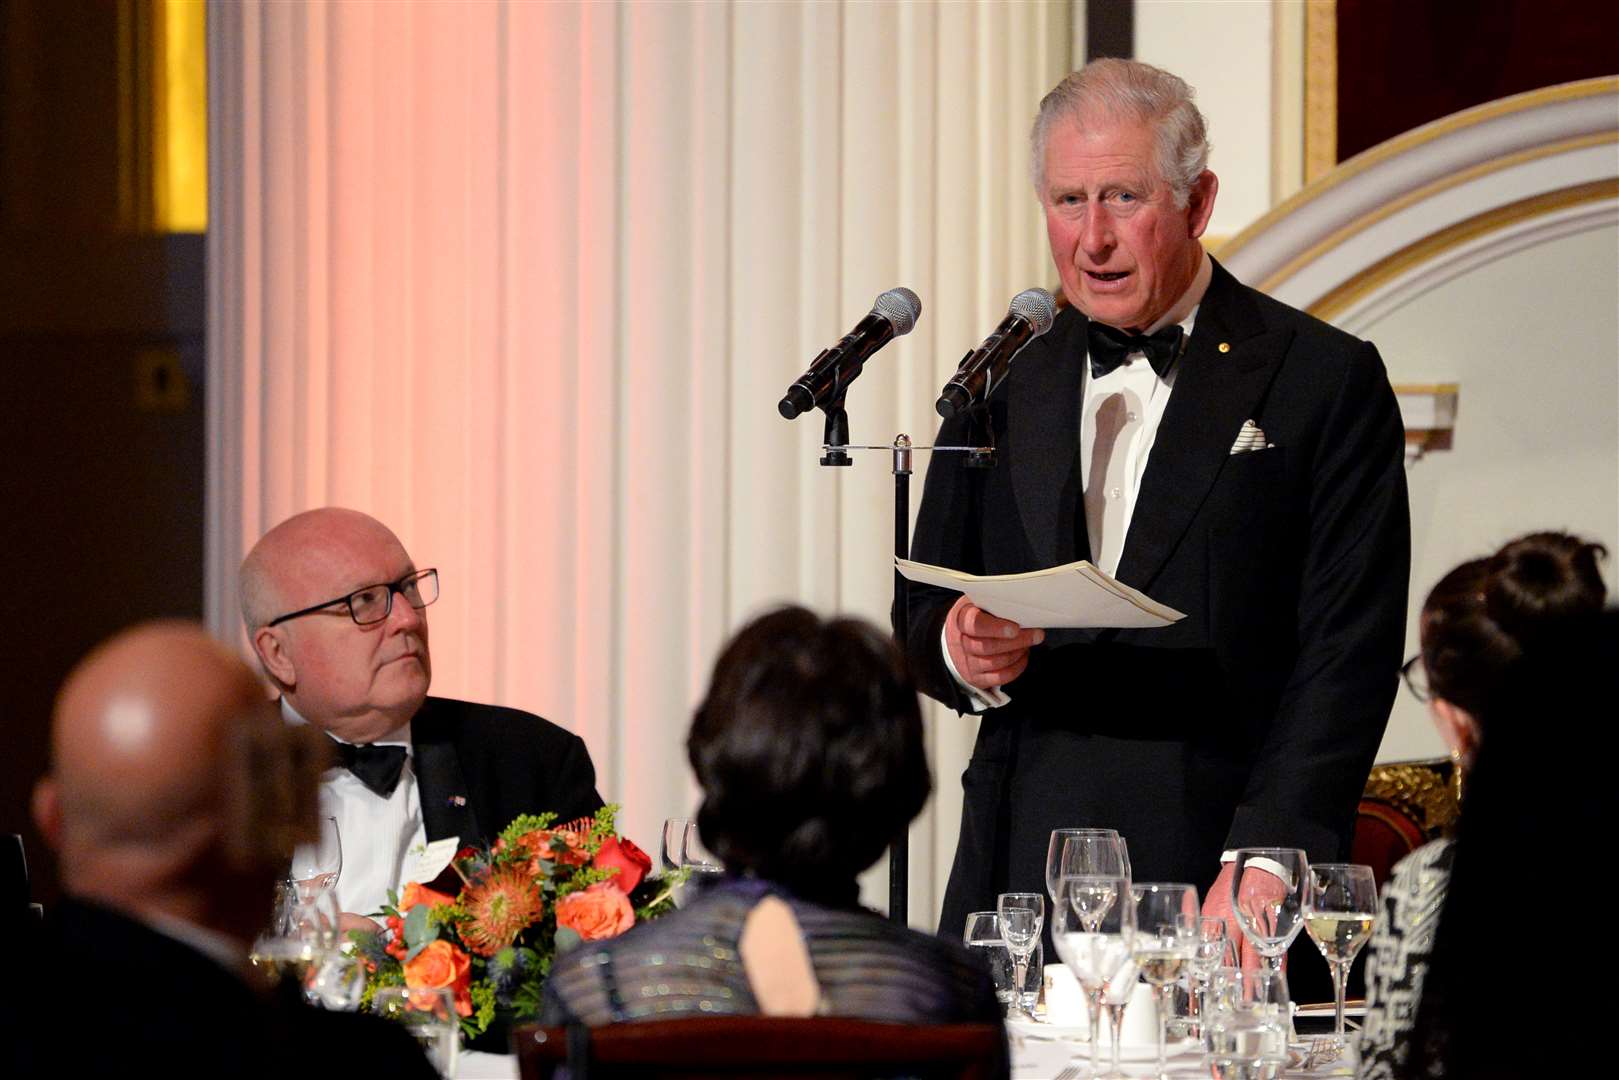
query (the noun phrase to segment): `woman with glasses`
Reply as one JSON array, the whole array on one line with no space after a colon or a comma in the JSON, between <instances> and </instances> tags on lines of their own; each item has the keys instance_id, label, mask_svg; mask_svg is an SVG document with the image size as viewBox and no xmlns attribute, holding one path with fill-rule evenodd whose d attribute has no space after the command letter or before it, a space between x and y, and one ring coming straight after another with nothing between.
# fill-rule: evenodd
<instances>
[{"instance_id":1,"label":"woman with glasses","mask_svg":"<svg viewBox=\"0 0 1619 1080\"><path fill-rule=\"evenodd\" d=\"M1564 631L1571 621L1592 616L1604 605L1605 589L1597 564L1607 554L1604 546L1558 532L1539 532L1513 540L1493 555L1463 563L1446 574L1428 595L1419 619L1421 650L1401 670L1411 691L1427 706L1460 774L1466 776L1487 734L1483 719L1519 721L1524 717L1495 708L1537 645ZM1360 1042L1362 1078L1403 1077L1409 1048L1410 1027L1417 1009L1455 854L1454 841L1447 836L1419 848L1397 864L1384 892L1384 912L1373 933L1366 966L1367 1014Z\"/></svg>"}]
</instances>

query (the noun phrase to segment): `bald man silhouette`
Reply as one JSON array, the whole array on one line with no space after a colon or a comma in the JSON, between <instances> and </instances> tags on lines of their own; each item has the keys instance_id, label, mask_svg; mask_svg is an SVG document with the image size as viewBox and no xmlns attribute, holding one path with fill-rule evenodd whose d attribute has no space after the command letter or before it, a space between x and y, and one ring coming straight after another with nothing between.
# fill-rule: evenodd
<instances>
[{"instance_id":1,"label":"bald man silhouette","mask_svg":"<svg viewBox=\"0 0 1619 1080\"><path fill-rule=\"evenodd\" d=\"M327 756L310 732L283 724L249 667L196 625L166 621L131 628L95 649L69 674L53 713L50 773L36 784L33 803L39 829L58 853L66 898L23 945L24 959L1 984L0 1014L18 1026L0 1049L11 1075L124 1073L148 1064L166 1075L285 1077L303 1069L320 1073L364 1069L427 1080L436 1074L406 1032L374 1017L321 1012L263 988L246 964L250 944L268 920L270 897L294 845L314 833L317 775Z\"/></svg>"}]
</instances>

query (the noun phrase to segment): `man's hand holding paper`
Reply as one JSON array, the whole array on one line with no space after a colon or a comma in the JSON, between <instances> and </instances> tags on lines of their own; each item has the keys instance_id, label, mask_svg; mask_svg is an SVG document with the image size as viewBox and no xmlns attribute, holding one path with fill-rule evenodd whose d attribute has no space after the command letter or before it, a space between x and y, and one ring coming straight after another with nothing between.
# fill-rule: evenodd
<instances>
[{"instance_id":1,"label":"man's hand holding paper","mask_svg":"<svg viewBox=\"0 0 1619 1080\"><path fill-rule=\"evenodd\" d=\"M1027 666L1030 648L1044 640L1045 631L1038 628L1026 629L1015 622L997 617L977 606L966 596L962 596L953 605L945 621L945 641L951 663L962 681L979 690L989 690L1006 685L1021 675Z\"/></svg>"}]
</instances>

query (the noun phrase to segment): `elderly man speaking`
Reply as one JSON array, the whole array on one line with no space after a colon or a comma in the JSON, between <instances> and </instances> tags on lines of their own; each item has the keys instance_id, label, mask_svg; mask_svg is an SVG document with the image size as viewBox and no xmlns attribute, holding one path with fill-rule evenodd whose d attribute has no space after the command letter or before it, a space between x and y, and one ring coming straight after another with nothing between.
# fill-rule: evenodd
<instances>
[{"instance_id":1,"label":"elderly man speaking","mask_svg":"<svg viewBox=\"0 0 1619 1080\"><path fill-rule=\"evenodd\" d=\"M249 637L263 668L281 694L281 708L290 721L307 722L326 732L336 742L341 764L325 773L321 786L323 812L337 819L344 851L337 899L345 912L371 914L406 880L432 880L460 845L494 838L517 814L553 811L566 821L601 807L589 754L580 738L539 717L516 710L428 696L432 670L425 609L440 595L437 569L417 567L397 537L383 524L356 510L324 508L298 514L270 530L248 553L240 572L241 608Z\"/></svg>"},{"instance_id":2,"label":"elderly man speaking","mask_svg":"<svg viewBox=\"0 0 1619 1080\"><path fill-rule=\"evenodd\" d=\"M1218 191L1203 120L1183 80L1141 62L1102 59L1067 77L1043 99L1033 133L1035 178L1056 271L1070 307L1024 352L985 410L1000 457L994 470L969 470L956 454L932 459L912 557L976 573L1016 573L1085 559L1187 616L1170 627L1144 630L1042 630L997 619L954 592L920 589L912 603L908 645L924 690L965 712L988 707L966 775L962 830L945 903L944 929L958 931L967 912L991 906L999 891L1041 889L1049 832L1060 826L1114 826L1127 838L1136 879L1193 882L1220 910L1230 893L1224 850L1261 845L1305 848L1313 861L1346 857L1357 801L1389 715L1403 640L1410 543L1400 415L1382 363L1374 347L1240 284L1201 247ZM983 434L951 419L936 442L956 445Z\"/></svg>"}]
</instances>

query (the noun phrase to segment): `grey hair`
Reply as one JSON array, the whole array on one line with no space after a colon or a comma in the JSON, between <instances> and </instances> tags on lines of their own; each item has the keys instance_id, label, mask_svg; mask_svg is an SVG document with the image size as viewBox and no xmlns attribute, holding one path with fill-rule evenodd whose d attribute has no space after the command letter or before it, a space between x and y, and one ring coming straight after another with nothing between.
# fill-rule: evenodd
<instances>
[{"instance_id":1,"label":"grey hair","mask_svg":"<svg viewBox=\"0 0 1619 1080\"><path fill-rule=\"evenodd\" d=\"M1206 170L1210 148L1204 117L1193 102L1195 92L1184 80L1164 70L1139 61L1108 58L1096 60L1067 76L1042 99L1031 134L1031 175L1038 195L1045 196L1044 158L1049 133L1059 120L1074 120L1082 125L1099 116L1114 120L1127 120L1150 124L1153 130L1159 176L1171 187L1177 208L1184 208L1197 178Z\"/></svg>"}]
</instances>

